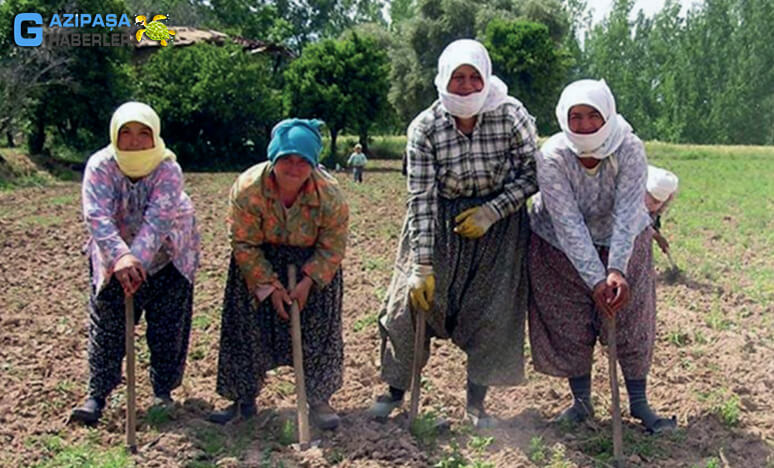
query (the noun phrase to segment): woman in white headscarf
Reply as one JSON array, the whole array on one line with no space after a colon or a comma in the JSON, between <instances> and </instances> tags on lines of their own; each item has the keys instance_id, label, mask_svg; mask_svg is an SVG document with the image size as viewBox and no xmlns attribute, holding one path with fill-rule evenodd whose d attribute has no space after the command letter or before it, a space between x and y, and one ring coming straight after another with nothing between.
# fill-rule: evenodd
<instances>
[{"instance_id":1,"label":"woman in white headscarf","mask_svg":"<svg viewBox=\"0 0 774 468\"><path fill-rule=\"evenodd\" d=\"M661 418L650 409L646 396L646 380L652 356L655 336L655 287L652 261L650 220L644 202L647 173L647 161L643 144L632 132L630 125L616 111L614 96L604 81L582 80L566 86L555 111L562 131L544 143L537 161L539 192L530 211L532 232L528 257L531 292L529 314L529 329L533 361L538 372L568 378L574 402L558 419L579 422L594 415L590 397L593 350L597 339L605 342L608 319L615 318L618 358L626 381L632 416L641 420L649 432L661 432L675 427L674 419Z\"/></svg>"},{"instance_id":2,"label":"woman in white headscarf","mask_svg":"<svg viewBox=\"0 0 774 468\"><path fill-rule=\"evenodd\" d=\"M669 255L670 246L668 241L661 232L661 216L665 211L673 199L678 187L678 179L676 175L668 170L651 165L648 166L647 188L645 198L645 205L652 219L653 239L656 242L663 253Z\"/></svg>"},{"instance_id":3,"label":"woman in white headscarf","mask_svg":"<svg viewBox=\"0 0 774 468\"><path fill-rule=\"evenodd\" d=\"M137 102L126 102L115 111L110 122L110 144L91 156L87 162L82 188L84 217L90 237L87 245L91 280L89 307L89 394L85 403L72 411L71 420L91 424L99 421L108 395L121 380L121 364L124 354L124 297L133 295L137 321L144 310L147 323L147 340L150 351L150 377L154 394L154 404L168 405L172 403L171 391L181 384L186 358L191 324L194 277L199 258L199 236L195 226L194 208L189 197L183 190L183 175L173 153L167 149L160 134L160 118L150 106Z\"/></svg>"},{"instance_id":4,"label":"woman in white headscarf","mask_svg":"<svg viewBox=\"0 0 774 468\"><path fill-rule=\"evenodd\" d=\"M391 284L379 321L382 338L382 377L390 387L389 392L381 396L369 411L373 417L383 418L400 405L410 383L414 327L409 305L427 311L428 334L440 338L449 338L467 354L467 416L478 426L491 424L483 405L488 385L516 385L523 380L523 343L526 308L526 274L523 267L528 231L525 200L536 191L534 154L538 151L534 120L519 101L507 95L507 86L492 73L490 58L484 46L476 41L463 38L448 45L439 58L435 81L439 99L416 117L409 127L407 145L408 207ZM423 359L428 357L430 339L428 335Z\"/></svg>"}]
</instances>

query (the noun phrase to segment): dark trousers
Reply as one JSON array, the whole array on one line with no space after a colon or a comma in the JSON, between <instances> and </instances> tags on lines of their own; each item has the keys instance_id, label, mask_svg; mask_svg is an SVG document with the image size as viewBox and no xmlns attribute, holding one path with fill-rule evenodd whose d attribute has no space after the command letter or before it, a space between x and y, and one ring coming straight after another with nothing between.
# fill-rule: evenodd
<instances>
[{"instance_id":1,"label":"dark trousers","mask_svg":"<svg viewBox=\"0 0 774 468\"><path fill-rule=\"evenodd\" d=\"M147 326L147 340L150 351L150 378L155 395L164 395L181 384L186 359L191 327L193 296L193 286L171 263L147 279L134 296L135 312L135 323L139 322L142 312L145 311ZM108 284L95 296L93 289L89 302L89 333L88 356L90 374L89 385L89 396L104 400L120 382L122 361L125 354L125 310L123 289L114 275Z\"/></svg>"},{"instance_id":2,"label":"dark trousers","mask_svg":"<svg viewBox=\"0 0 774 468\"><path fill-rule=\"evenodd\" d=\"M363 167L359 167L355 166L354 168L353 166L353 173L354 181L357 183L362 183L363 181Z\"/></svg>"}]
</instances>

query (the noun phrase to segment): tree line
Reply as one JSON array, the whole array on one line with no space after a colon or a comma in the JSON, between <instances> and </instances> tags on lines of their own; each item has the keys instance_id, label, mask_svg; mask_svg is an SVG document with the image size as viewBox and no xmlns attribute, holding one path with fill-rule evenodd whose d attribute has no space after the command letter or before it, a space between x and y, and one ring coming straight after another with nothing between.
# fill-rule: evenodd
<instances>
[{"instance_id":1,"label":"tree line","mask_svg":"<svg viewBox=\"0 0 774 468\"><path fill-rule=\"evenodd\" d=\"M7 146L23 142L31 152L82 158L106 143L108 120L115 106L128 99L141 99L157 109L164 123L164 137L186 164L214 167L240 166L263 158L272 125L286 116L322 118L327 124L334 156L338 134L356 134L367 149L370 134L402 134L412 118L435 99L434 77L437 57L454 38L475 37L487 46L497 73L536 118L541 135L557 131L553 110L562 86L581 77L605 78L616 95L619 109L643 138L674 142L740 144L774 144L774 49L769 29L774 22L774 3L767 0L708 0L681 14L679 3L669 0L654 17L632 16L633 0L615 0L612 10L600 24L592 25L584 0L208 0L0 0L0 141ZM164 48L139 61L129 49L113 47L23 48L13 45L13 19L18 12L36 11L47 17L58 12L108 12L151 15L166 13L172 24L212 29L283 48L288 54L248 53L238 42Z\"/></svg>"}]
</instances>

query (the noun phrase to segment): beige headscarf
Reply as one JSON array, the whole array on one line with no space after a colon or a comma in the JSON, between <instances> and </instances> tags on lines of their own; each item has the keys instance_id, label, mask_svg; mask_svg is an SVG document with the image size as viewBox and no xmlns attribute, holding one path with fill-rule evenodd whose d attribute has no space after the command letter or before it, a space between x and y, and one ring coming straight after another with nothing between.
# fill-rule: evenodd
<instances>
[{"instance_id":1,"label":"beige headscarf","mask_svg":"<svg viewBox=\"0 0 774 468\"><path fill-rule=\"evenodd\" d=\"M112 117L110 124L110 148L113 152L119 167L123 173L129 177L136 178L144 177L151 173L165 158L176 159L174 153L167 149L163 140L160 135L161 129L160 118L152 108L146 104L138 102L126 102L117 108ZM152 130L154 143L154 147L146 150L132 151L119 150L118 145L118 136L120 128L128 122L136 122L147 126Z\"/></svg>"}]
</instances>

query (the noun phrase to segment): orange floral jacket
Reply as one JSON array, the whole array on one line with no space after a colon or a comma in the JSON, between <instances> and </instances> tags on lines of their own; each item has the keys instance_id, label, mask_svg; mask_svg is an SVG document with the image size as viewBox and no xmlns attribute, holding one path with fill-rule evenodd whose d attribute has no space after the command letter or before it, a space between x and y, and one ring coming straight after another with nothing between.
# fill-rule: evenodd
<instances>
[{"instance_id":1,"label":"orange floral jacket","mask_svg":"<svg viewBox=\"0 0 774 468\"><path fill-rule=\"evenodd\" d=\"M229 209L230 239L235 258L245 278L249 290L254 293L263 285L279 285L279 280L263 253L263 248L270 248L271 244L301 247L315 247L315 252L302 269L303 273L310 277L318 287L324 287L332 280L344 257L348 233L348 206L335 178L321 171L315 169L291 208L285 208L280 199L278 186L268 161L251 167L240 175L232 187L229 199Z\"/></svg>"}]
</instances>

